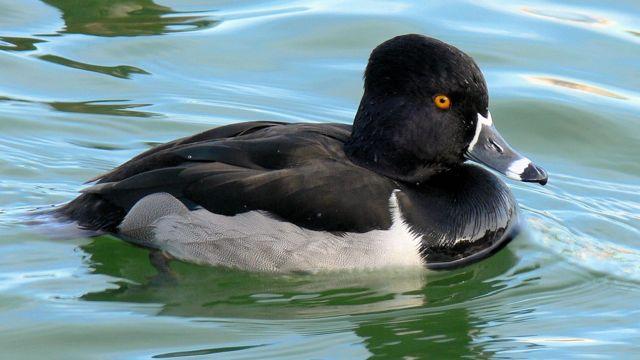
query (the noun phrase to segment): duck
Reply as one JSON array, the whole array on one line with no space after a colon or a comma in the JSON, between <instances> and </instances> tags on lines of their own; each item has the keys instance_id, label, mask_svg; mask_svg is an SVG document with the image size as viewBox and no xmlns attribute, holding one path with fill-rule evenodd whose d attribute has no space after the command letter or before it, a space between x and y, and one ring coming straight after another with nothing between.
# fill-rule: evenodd
<instances>
[{"instance_id":1,"label":"duck","mask_svg":"<svg viewBox=\"0 0 640 360\"><path fill-rule=\"evenodd\" d=\"M490 114L488 90L482 71L471 57L452 45L424 35L410 34L394 37L373 48L364 72L364 91L352 125L337 123L289 123L270 121L243 122L222 126L153 147L112 170L93 179L77 198L55 210L56 214L87 230L113 234L125 241L150 250L151 263L163 270L174 260L246 271L279 273L414 267L439 270L457 268L485 259L505 247L521 230L521 216L514 195L496 173L511 179L545 185L549 178L546 171L512 148L497 131Z\"/></svg>"}]
</instances>

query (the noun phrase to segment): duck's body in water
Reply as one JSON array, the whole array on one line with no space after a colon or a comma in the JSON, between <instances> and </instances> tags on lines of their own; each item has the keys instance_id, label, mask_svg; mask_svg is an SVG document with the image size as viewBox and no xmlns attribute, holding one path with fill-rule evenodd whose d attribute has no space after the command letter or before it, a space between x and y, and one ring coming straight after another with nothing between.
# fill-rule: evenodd
<instances>
[{"instance_id":1,"label":"duck's body in water","mask_svg":"<svg viewBox=\"0 0 640 360\"><path fill-rule=\"evenodd\" d=\"M94 179L97 183L56 213L77 222L81 227L118 234L130 242L163 252L164 256L203 264L227 266L248 270L281 272L373 268L399 266L455 267L485 258L505 245L518 231L518 207L508 187L490 172L465 160L479 161L517 180L546 183L546 173L512 150L496 131L489 114L487 88L481 73L471 58L450 45L419 35L403 35L383 43L372 52L365 74L365 90L353 126L338 124L289 124L270 122L247 122L221 127L155 147L106 174Z\"/></svg>"}]
</instances>

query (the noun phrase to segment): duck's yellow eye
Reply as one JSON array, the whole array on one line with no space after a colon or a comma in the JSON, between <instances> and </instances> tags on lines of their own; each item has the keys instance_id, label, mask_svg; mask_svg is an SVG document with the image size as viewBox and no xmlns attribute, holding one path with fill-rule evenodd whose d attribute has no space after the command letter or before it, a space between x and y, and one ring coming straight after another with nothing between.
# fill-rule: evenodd
<instances>
[{"instance_id":1,"label":"duck's yellow eye","mask_svg":"<svg viewBox=\"0 0 640 360\"><path fill-rule=\"evenodd\" d=\"M436 95L434 98L434 102L436 106L440 109L445 110L449 109L451 106L451 100L445 95Z\"/></svg>"}]
</instances>

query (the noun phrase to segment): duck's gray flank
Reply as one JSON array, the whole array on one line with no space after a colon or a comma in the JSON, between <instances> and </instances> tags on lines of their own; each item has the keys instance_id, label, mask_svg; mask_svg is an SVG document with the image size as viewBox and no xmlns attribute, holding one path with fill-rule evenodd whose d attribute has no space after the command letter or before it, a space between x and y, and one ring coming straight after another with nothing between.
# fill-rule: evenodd
<instances>
[{"instance_id":1,"label":"duck's gray flank","mask_svg":"<svg viewBox=\"0 0 640 360\"><path fill-rule=\"evenodd\" d=\"M266 212L257 210L229 216L215 214L201 208L190 210L170 194L160 193L149 195L139 201L126 216L119 228L121 234L139 245L164 251L178 259L207 265L231 267L246 270L276 272L336 270L390 267L412 267L425 265L419 251L421 235L413 233L402 217L395 190L389 199L388 210L393 220L389 229L339 235L323 231L310 230L275 218Z\"/></svg>"}]
</instances>

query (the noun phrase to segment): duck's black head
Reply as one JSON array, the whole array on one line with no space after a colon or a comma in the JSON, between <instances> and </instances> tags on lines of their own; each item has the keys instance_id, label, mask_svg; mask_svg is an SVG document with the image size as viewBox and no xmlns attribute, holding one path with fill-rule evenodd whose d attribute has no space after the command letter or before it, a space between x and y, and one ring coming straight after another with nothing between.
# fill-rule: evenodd
<instances>
[{"instance_id":1,"label":"duck's black head","mask_svg":"<svg viewBox=\"0 0 640 360\"><path fill-rule=\"evenodd\" d=\"M456 167L468 159L480 162L514 179L546 183L547 176L545 172L517 153L504 141L493 125L488 108L489 101L487 87L482 73L472 58L456 48L441 41L420 35L412 34L395 37L382 43L371 53L365 73L364 93L354 121L351 137L345 145L345 152L355 163L397 180L409 182L420 182L437 173Z\"/></svg>"}]
</instances>

